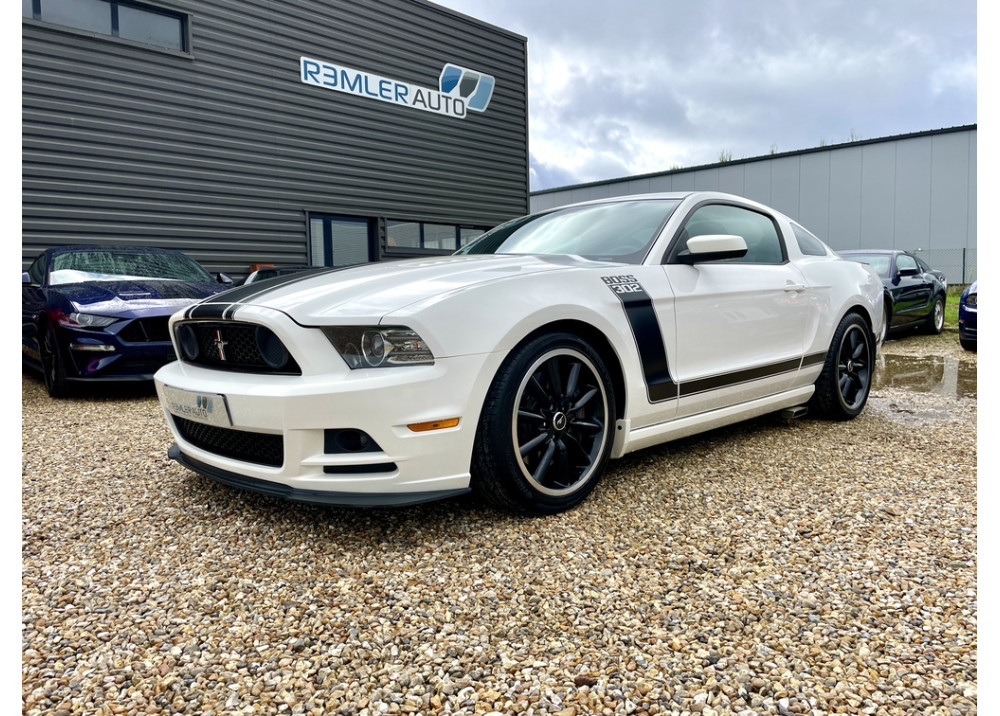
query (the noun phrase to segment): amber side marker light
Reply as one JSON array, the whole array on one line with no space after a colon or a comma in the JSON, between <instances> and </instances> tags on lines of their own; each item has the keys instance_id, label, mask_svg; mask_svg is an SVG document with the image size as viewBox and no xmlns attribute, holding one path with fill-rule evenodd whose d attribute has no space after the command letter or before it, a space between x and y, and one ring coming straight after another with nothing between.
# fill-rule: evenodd
<instances>
[{"instance_id":1,"label":"amber side marker light","mask_svg":"<svg viewBox=\"0 0 1000 716\"><path fill-rule=\"evenodd\" d=\"M413 432L423 432L451 428L459 424L459 418L447 419L420 423L410 424L406 426Z\"/></svg>"}]
</instances>

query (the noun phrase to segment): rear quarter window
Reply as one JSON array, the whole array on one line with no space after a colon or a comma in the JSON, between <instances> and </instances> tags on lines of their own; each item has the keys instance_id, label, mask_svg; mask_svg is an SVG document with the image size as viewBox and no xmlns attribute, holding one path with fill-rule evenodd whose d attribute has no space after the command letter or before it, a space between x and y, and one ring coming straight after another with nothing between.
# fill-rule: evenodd
<instances>
[{"instance_id":1,"label":"rear quarter window","mask_svg":"<svg viewBox=\"0 0 1000 716\"><path fill-rule=\"evenodd\" d=\"M829 253L825 244L819 239L801 226L793 223L792 227L799 249L804 255L817 256L825 256Z\"/></svg>"}]
</instances>

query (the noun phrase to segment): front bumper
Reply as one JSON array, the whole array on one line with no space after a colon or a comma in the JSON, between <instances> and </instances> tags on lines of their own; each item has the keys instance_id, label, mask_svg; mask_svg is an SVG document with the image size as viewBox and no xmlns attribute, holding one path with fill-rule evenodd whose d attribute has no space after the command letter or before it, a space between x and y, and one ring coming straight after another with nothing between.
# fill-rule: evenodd
<instances>
[{"instance_id":1,"label":"front bumper","mask_svg":"<svg viewBox=\"0 0 1000 716\"><path fill-rule=\"evenodd\" d=\"M359 507L401 507L458 496L469 492L470 488L449 490L402 493L355 493L295 488L282 483L252 478L218 468L185 455L175 442L168 450L168 458L172 459L192 471L226 485L292 501L320 504Z\"/></svg>"},{"instance_id":2,"label":"front bumper","mask_svg":"<svg viewBox=\"0 0 1000 716\"><path fill-rule=\"evenodd\" d=\"M469 490L471 455L483 399L502 357L495 353L436 360L435 365L350 371L345 369L319 375L290 376L231 373L174 361L155 374L155 385L176 443L169 455L191 470L230 485L302 501L364 506L412 504L459 494ZM170 388L201 396L227 411L230 425L205 426L190 412L182 415ZM408 426L458 418L457 426L417 432Z\"/></svg>"}]
</instances>

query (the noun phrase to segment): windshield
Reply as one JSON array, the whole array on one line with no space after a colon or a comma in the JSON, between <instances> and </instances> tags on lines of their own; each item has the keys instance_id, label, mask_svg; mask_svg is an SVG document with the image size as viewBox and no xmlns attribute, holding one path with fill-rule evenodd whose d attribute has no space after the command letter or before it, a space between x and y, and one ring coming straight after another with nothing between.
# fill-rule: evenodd
<instances>
[{"instance_id":1,"label":"windshield","mask_svg":"<svg viewBox=\"0 0 1000 716\"><path fill-rule=\"evenodd\" d=\"M53 257L49 281L50 286L85 281L107 281L127 279L151 279L213 282L211 275L195 261L180 253L145 252L96 249L59 253Z\"/></svg>"},{"instance_id":2,"label":"windshield","mask_svg":"<svg viewBox=\"0 0 1000 716\"><path fill-rule=\"evenodd\" d=\"M869 265L880 277L887 278L889 275L891 255L887 254L860 254L853 253L849 254L843 254L844 258Z\"/></svg>"},{"instance_id":3,"label":"windshield","mask_svg":"<svg viewBox=\"0 0 1000 716\"><path fill-rule=\"evenodd\" d=\"M644 199L569 207L517 219L498 226L457 252L461 254L513 254L576 255L597 260L611 260L637 264L641 263L664 224L680 202L676 200Z\"/></svg>"}]
</instances>

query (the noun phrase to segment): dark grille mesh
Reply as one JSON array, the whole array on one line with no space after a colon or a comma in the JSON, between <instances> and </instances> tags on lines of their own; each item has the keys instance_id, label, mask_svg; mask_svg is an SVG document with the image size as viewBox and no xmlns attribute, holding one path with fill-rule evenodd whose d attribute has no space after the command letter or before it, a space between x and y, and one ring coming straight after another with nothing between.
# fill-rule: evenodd
<instances>
[{"instance_id":1,"label":"dark grille mesh","mask_svg":"<svg viewBox=\"0 0 1000 716\"><path fill-rule=\"evenodd\" d=\"M267 361L261 351L261 346L273 356L275 348L283 350L280 340L269 329L254 324L218 321L214 322L192 322L180 325L174 330L179 330L181 326L188 326L194 331L198 346L198 356L193 361L180 351L184 360L208 367L232 371L270 373L289 375L301 375L301 369L289 354L287 363L276 369L272 363Z\"/></svg>"},{"instance_id":2,"label":"dark grille mesh","mask_svg":"<svg viewBox=\"0 0 1000 716\"><path fill-rule=\"evenodd\" d=\"M283 463L283 437L279 435L236 430L207 425L175 416L172 416L178 431L184 440L202 449L224 457L279 468Z\"/></svg>"},{"instance_id":3,"label":"dark grille mesh","mask_svg":"<svg viewBox=\"0 0 1000 716\"><path fill-rule=\"evenodd\" d=\"M166 342L170 341L168 326L169 316L160 316L133 320L118 333L122 341L133 343L156 342Z\"/></svg>"}]
</instances>

